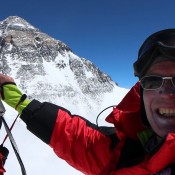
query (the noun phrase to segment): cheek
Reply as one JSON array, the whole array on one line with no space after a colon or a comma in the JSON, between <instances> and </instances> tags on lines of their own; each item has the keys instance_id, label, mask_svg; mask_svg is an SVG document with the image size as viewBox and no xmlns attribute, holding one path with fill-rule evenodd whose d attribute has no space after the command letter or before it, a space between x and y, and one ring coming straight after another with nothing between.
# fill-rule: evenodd
<instances>
[{"instance_id":1,"label":"cheek","mask_svg":"<svg viewBox=\"0 0 175 175\"><path fill-rule=\"evenodd\" d=\"M152 109L151 106L153 105L151 105L155 96L155 94L154 96L152 91L144 91L143 94L143 98L145 109L147 116L150 116L152 113Z\"/></svg>"}]
</instances>

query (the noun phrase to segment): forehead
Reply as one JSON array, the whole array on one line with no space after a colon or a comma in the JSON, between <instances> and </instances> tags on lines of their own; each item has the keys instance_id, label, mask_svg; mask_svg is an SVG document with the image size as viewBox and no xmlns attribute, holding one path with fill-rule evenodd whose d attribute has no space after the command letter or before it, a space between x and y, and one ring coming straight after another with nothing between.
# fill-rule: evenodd
<instances>
[{"instance_id":1,"label":"forehead","mask_svg":"<svg viewBox=\"0 0 175 175\"><path fill-rule=\"evenodd\" d=\"M175 61L160 61L162 62L158 62L152 65L148 70L146 74L147 75L156 75L169 76L173 76L171 75L175 76Z\"/></svg>"}]
</instances>

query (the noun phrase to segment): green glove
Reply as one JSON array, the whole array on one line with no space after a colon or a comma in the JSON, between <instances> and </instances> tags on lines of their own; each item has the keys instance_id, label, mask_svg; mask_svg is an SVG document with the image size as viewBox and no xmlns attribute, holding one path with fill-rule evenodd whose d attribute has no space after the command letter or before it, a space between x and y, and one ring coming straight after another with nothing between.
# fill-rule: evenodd
<instances>
[{"instance_id":1,"label":"green glove","mask_svg":"<svg viewBox=\"0 0 175 175\"><path fill-rule=\"evenodd\" d=\"M1 88L1 94L2 100L6 102L9 105L19 112L19 114L21 114L23 109L30 103L30 100L28 100L26 95L21 93L21 92L18 88L15 83L6 83L1 86L2 90Z\"/></svg>"}]
</instances>

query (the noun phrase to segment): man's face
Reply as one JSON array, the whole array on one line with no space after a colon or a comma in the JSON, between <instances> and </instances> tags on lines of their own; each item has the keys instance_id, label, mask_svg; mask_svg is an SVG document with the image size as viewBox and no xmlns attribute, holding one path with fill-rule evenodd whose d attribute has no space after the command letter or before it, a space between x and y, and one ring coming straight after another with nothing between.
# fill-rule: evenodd
<instances>
[{"instance_id":1,"label":"man's face","mask_svg":"<svg viewBox=\"0 0 175 175\"><path fill-rule=\"evenodd\" d=\"M167 79L169 80L165 80L163 85L160 89L154 90L144 90L143 95L143 97L147 118L152 128L159 136L163 137L167 135L167 134L171 132L175 132L175 87L172 85L171 80ZM155 64L150 67L146 74L146 76L151 75L156 75L164 77L168 77L175 76L175 62L171 61L164 61Z\"/></svg>"}]
</instances>

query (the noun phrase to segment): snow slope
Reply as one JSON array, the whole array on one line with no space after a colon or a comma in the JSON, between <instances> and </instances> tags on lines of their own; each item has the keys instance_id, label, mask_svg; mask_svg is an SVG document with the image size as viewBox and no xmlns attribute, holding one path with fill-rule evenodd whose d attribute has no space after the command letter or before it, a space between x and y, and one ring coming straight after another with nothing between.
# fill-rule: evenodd
<instances>
[{"instance_id":1,"label":"snow slope","mask_svg":"<svg viewBox=\"0 0 175 175\"><path fill-rule=\"evenodd\" d=\"M26 127L22 120L19 119L15 125L12 131L12 133L15 139L19 149L20 154L26 169L28 175L36 175L40 174L45 175L51 174L52 175L62 174L67 175L81 175L82 173L76 170L72 167L68 165L65 161L57 157L49 146L44 143L26 129ZM6 162L5 168L7 172L4 174L9 175L13 175L11 174L19 175L21 174L20 167L11 146L8 139L7 140L4 145L5 146L10 150L10 153ZM106 99L103 103L104 108L111 105L116 104L121 100L128 90L120 88L117 88L115 93L111 93ZM6 109L6 112L4 116L6 118L8 125L9 123L10 126L17 114L13 109L5 104L4 105ZM113 109L109 109L103 113L102 114L99 119L99 125L107 125L107 124L104 120L105 116ZM5 132L4 127L2 127L0 133L0 139L3 140L5 136ZM96 116L92 116L92 118L87 118L90 120L95 123ZM97 115L99 112L101 111L97 111ZM116 95L114 97L114 94L118 94Z\"/></svg>"}]
</instances>

